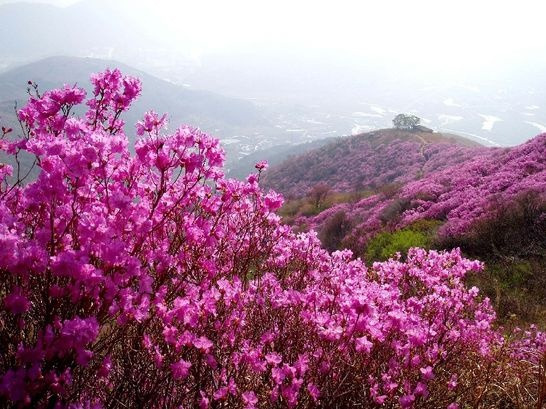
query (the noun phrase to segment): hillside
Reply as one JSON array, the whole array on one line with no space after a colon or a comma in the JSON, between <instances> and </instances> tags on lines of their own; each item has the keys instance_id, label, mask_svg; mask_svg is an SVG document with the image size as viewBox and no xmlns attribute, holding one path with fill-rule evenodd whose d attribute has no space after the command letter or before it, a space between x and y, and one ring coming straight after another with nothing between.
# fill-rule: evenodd
<instances>
[{"instance_id":1,"label":"hillside","mask_svg":"<svg viewBox=\"0 0 546 409\"><path fill-rule=\"evenodd\" d=\"M316 229L325 246L331 250L349 247L356 256L365 258L367 262L384 259L394 255L396 251L405 252L411 246L445 249L459 247L468 255L485 261L491 274L481 285L497 303L497 308L503 316L515 313L546 324L546 306L542 300L546 300L546 186L546 134L541 134L524 144L511 148L475 148L456 164L434 163L446 156L438 155L424 166L428 170L420 180L411 180L397 186L381 187L363 197L346 196L344 200L339 200L340 194L326 194L319 203L312 197L289 202L283 210L285 219L300 230ZM394 174L402 173L405 163L401 162L390 168ZM449 150L462 148L451 146Z\"/></svg>"},{"instance_id":2,"label":"hillside","mask_svg":"<svg viewBox=\"0 0 546 409\"><path fill-rule=\"evenodd\" d=\"M91 77L95 96L86 101L84 90L67 87L32 97L19 115L26 133L20 140L6 142L3 129L0 148L15 163L21 150L35 157L38 175L32 183L11 179L12 166L0 162L0 397L1 407L120 407L341 408L460 408L474 405L486 408L541 407L546 335L533 327L524 330L499 327L493 304L467 281L482 270L481 262L465 258L459 249L440 251L410 248L403 260L389 260L368 266L349 251L327 252L313 233L296 234L276 215L284 200L276 191L263 192L257 172L243 182L225 178L222 170L224 155L219 140L187 125L164 133L165 117L149 112L136 126L137 139L132 152L119 117L140 93L140 81L109 70ZM544 193L545 134L519 148L486 150L463 163L425 176L403 188L374 195L384 230L403 223L405 204L444 201L470 184L480 198L509 196L527 191L522 212L498 213L494 224L511 214L513 231L528 234L532 244L546 232L539 195ZM537 298L532 305L542 307L544 284L526 277L522 280ZM429 160L428 147L460 146L435 142L417 134L423 156ZM535 278L542 265L538 255L518 270ZM340 230L329 221L325 238ZM433 190L413 185L429 179ZM355 212L361 204L374 204L367 199L355 202ZM486 210L484 202L466 200ZM84 118L77 115L88 105ZM437 223L447 214L439 212Z\"/></svg>"},{"instance_id":3,"label":"hillside","mask_svg":"<svg viewBox=\"0 0 546 409\"><path fill-rule=\"evenodd\" d=\"M546 409L546 37L543 32L545 7L519 2L384 2L52 0L0 0L0 409L268 409Z\"/></svg>"},{"instance_id":4,"label":"hillside","mask_svg":"<svg viewBox=\"0 0 546 409\"><path fill-rule=\"evenodd\" d=\"M351 235L364 247L365 238L386 227L401 228L422 219L439 221L443 224L439 232L444 238L452 238L467 234L477 221L491 217L501 204L505 205L514 201L516 197L530 191L535 192L543 198L546 194L546 134L542 134L522 145L512 148L490 148L482 149L472 157L453 166L439 168L420 179L405 184L392 191L375 194L352 205L345 204L328 209L328 213L344 210L353 221L361 220L352 231ZM319 229L322 222L328 218L325 211L307 221Z\"/></svg>"},{"instance_id":5,"label":"hillside","mask_svg":"<svg viewBox=\"0 0 546 409\"><path fill-rule=\"evenodd\" d=\"M264 184L290 197L302 197L315 185L319 183L328 185L330 189L340 192L357 191L375 189L385 185L405 183L422 177L433 172L464 161L487 149L474 142L451 134L396 130L398 129L384 129L340 139L318 149L288 160L277 166L272 167L264 179Z\"/></svg>"}]
</instances>

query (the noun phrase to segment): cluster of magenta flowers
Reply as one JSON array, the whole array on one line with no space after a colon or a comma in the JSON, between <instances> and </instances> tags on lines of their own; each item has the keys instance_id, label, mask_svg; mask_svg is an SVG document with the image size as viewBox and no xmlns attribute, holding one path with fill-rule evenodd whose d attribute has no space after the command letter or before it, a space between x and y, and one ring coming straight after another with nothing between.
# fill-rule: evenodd
<instances>
[{"instance_id":1,"label":"cluster of magenta flowers","mask_svg":"<svg viewBox=\"0 0 546 409\"><path fill-rule=\"evenodd\" d=\"M464 275L482 268L480 262L465 260L457 249L446 253L411 249L406 262L391 260L368 268L347 250L330 254L321 248L314 232L296 235L274 213L283 204L280 194L260 190L259 179L267 164L261 161L245 182L225 179L221 167L225 156L217 140L191 127L181 127L168 134L164 132L166 117L150 112L136 126L135 150L131 153L121 117L141 91L140 82L115 70L92 76L94 88L85 117L73 116L74 107L85 102L85 91L72 86L35 96L19 113L24 132L19 139L1 138L0 148L12 158L25 152L39 171L35 181L21 181L17 160L0 165L0 401L20 407L89 408L112 407L256 408L261 407L428 407L456 409L467 404L516 398L535 403L535 373L546 344L545 336L536 330L514 334L515 340L506 339L494 325L495 315L487 299L481 298L477 288L466 289ZM516 381L517 391L499 383L507 377Z\"/></svg>"},{"instance_id":2,"label":"cluster of magenta flowers","mask_svg":"<svg viewBox=\"0 0 546 409\"><path fill-rule=\"evenodd\" d=\"M499 149L492 149L486 154L480 155L455 167L436 172L421 180L410 183L401 190L400 197L411 201L410 205L411 209L404 213L401 223L405 225L422 218L446 220L441 232L444 236L456 236L465 234L478 220L490 218L498 207L514 201L523 194L532 192L540 196L542 201L546 201L546 134L542 134L521 145L513 148Z\"/></svg>"},{"instance_id":3,"label":"cluster of magenta flowers","mask_svg":"<svg viewBox=\"0 0 546 409\"><path fill-rule=\"evenodd\" d=\"M472 156L455 165L446 167L427 164L427 171L423 177L417 180L408 181L392 195L379 193L363 199L355 203L343 203L330 208L313 217L300 216L296 221L296 225L305 225L319 231L331 217L340 211L344 212L352 223L353 227L346 237L344 242L356 251L364 248L368 240L384 228L400 229L420 220L437 220L443 223L438 232L441 239L465 237L478 222L492 219L496 216L498 209L515 202L525 194L534 194L538 202L546 203L546 134L542 134L521 145L511 148L498 148L480 149L474 152Z\"/></svg>"}]
</instances>

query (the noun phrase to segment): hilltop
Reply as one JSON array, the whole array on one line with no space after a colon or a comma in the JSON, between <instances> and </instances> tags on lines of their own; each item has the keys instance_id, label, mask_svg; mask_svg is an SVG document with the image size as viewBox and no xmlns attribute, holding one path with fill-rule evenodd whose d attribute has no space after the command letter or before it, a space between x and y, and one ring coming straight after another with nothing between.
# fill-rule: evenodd
<instances>
[{"instance_id":1,"label":"hilltop","mask_svg":"<svg viewBox=\"0 0 546 409\"><path fill-rule=\"evenodd\" d=\"M345 192L375 189L390 184L399 184L418 179L430 173L464 161L486 150L481 145L456 135L433 132L391 129L383 129L340 139L299 156L293 157L274 167L265 175L264 184L292 198L303 197L318 183L324 184L334 191Z\"/></svg>"}]
</instances>

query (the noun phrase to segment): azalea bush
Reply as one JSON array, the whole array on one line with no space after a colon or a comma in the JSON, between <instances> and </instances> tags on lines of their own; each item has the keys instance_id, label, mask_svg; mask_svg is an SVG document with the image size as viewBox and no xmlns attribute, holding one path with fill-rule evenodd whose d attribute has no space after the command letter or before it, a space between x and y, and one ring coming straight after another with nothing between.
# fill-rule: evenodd
<instances>
[{"instance_id":1,"label":"azalea bush","mask_svg":"<svg viewBox=\"0 0 546 409\"><path fill-rule=\"evenodd\" d=\"M165 117L150 111L137 125L133 154L129 148L122 116L140 92L141 82L114 69L92 76L93 94L88 101L82 88L68 87L33 95L19 114L23 134L16 138L5 129L0 148L12 159L0 166L0 402L2 406L71 408L130 407L243 407L400 407L451 408L536 404L539 400L540 364L546 344L545 335L535 330L514 332L509 339L494 327L495 313L476 288L466 289L465 274L482 269L481 263L464 259L458 250L440 252L410 249L405 262L390 260L368 268L347 250L330 254L321 248L315 233L295 235L274 213L283 204L280 194L262 191L258 182L267 164L257 163L257 172L242 182L224 179L221 167L224 155L218 141L191 126L165 133ZM30 182L19 166L21 155L30 155L38 177ZM73 116L75 106L86 103L86 116Z\"/></svg>"}]
</instances>

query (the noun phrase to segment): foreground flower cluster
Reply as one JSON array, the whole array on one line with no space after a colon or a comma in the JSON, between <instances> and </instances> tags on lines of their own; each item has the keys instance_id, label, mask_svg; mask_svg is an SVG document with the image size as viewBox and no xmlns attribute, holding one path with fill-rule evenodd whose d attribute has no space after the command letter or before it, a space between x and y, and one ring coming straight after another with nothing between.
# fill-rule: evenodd
<instances>
[{"instance_id":1,"label":"foreground flower cluster","mask_svg":"<svg viewBox=\"0 0 546 409\"><path fill-rule=\"evenodd\" d=\"M150 112L136 127L135 155L130 153L121 115L140 93L140 82L115 70L93 76L93 97L87 101L88 112L82 119L71 114L75 106L84 103L85 91L68 87L32 97L19 114L25 132L21 139L9 139L6 131L0 147L15 160L0 167L0 402L27 407L242 407L403 407L458 408L469 402L476 407L534 404L538 399L539 363L546 344L544 335L534 330L516 333L514 342L492 327L495 317L487 299L481 299L476 288L467 289L463 282L466 272L482 269L480 263L463 259L457 250L442 253L412 249L405 263L393 260L367 268L347 251L329 254L322 249L314 233L295 235L274 212L283 204L279 194L261 192L258 182L265 163L244 182L224 179L222 172L223 154L218 141L193 128L182 127L167 135L162 133L166 118ZM17 168L21 155L31 156L39 172L35 182L23 184L26 173Z\"/></svg>"}]
</instances>

